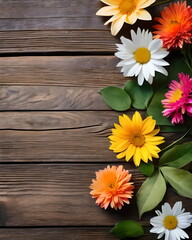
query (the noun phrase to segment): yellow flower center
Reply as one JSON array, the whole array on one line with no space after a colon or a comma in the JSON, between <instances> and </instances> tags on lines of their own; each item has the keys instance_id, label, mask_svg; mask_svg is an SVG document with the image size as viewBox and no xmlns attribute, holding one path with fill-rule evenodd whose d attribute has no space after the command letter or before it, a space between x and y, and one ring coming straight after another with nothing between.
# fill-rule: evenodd
<instances>
[{"instance_id":1,"label":"yellow flower center","mask_svg":"<svg viewBox=\"0 0 192 240\"><path fill-rule=\"evenodd\" d=\"M141 47L142 48L138 48L134 53L134 57L137 63L138 62L142 64L146 63L150 60L151 56L151 54L149 50L147 48Z\"/></svg>"},{"instance_id":2,"label":"yellow flower center","mask_svg":"<svg viewBox=\"0 0 192 240\"><path fill-rule=\"evenodd\" d=\"M138 147L142 146L145 142L145 138L142 134L138 133L135 133L131 136L130 141L133 145L134 145Z\"/></svg>"},{"instance_id":3,"label":"yellow flower center","mask_svg":"<svg viewBox=\"0 0 192 240\"><path fill-rule=\"evenodd\" d=\"M134 0L122 0L122 1L119 6L120 12L123 14L129 14L129 15L136 10L136 5L137 7L136 2L138 1Z\"/></svg>"},{"instance_id":4,"label":"yellow flower center","mask_svg":"<svg viewBox=\"0 0 192 240\"><path fill-rule=\"evenodd\" d=\"M180 99L182 96L182 91L180 89L176 89L172 94L171 98L170 99L169 103L173 103Z\"/></svg>"},{"instance_id":5,"label":"yellow flower center","mask_svg":"<svg viewBox=\"0 0 192 240\"><path fill-rule=\"evenodd\" d=\"M163 222L165 228L171 230L176 228L178 223L177 218L174 216L169 215L167 216L166 216Z\"/></svg>"}]
</instances>

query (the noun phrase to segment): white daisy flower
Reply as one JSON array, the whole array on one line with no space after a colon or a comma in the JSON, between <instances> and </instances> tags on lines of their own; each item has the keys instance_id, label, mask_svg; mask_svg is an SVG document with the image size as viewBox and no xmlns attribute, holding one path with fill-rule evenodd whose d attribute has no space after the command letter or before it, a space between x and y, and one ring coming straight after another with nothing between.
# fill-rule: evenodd
<instances>
[{"instance_id":1,"label":"white daisy flower","mask_svg":"<svg viewBox=\"0 0 192 240\"><path fill-rule=\"evenodd\" d=\"M184 213L185 209L182 209L182 202L181 201L177 202L176 202L172 209L168 203L165 203L162 207L162 214L159 210L155 211L158 216L154 217L150 219L150 223L154 226L150 231L151 233L155 233L159 234L157 239L160 239L164 234L165 236L165 240L178 240L182 239L189 238L189 237L186 232L181 229L183 229L187 228L191 225L192 221L192 214L189 213L191 212L185 212Z\"/></svg>"},{"instance_id":2,"label":"white daisy flower","mask_svg":"<svg viewBox=\"0 0 192 240\"><path fill-rule=\"evenodd\" d=\"M161 47L163 43L161 39L152 39L152 33L144 30L143 29L142 33L139 27L136 34L132 29L131 34L132 41L122 36L121 39L122 44L116 44L119 51L115 54L118 58L123 59L117 65L117 67L122 67L121 72L123 72L123 75L129 77L138 76L138 84L141 86L145 80L151 84L155 75L155 71L159 72L167 76L169 74L163 66L169 65L169 63L162 59L170 53Z\"/></svg>"}]
</instances>

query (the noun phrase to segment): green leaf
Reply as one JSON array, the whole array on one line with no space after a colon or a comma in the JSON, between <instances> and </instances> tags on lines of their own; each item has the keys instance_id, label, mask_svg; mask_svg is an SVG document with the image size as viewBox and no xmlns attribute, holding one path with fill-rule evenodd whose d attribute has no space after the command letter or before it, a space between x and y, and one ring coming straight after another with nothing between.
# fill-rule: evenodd
<instances>
[{"instance_id":1,"label":"green leaf","mask_svg":"<svg viewBox=\"0 0 192 240\"><path fill-rule=\"evenodd\" d=\"M191 75L192 73L191 71L185 62L182 56L178 55L176 57L175 55L171 62L170 66L168 70L168 79L171 80L177 80L178 78L178 73L184 72L183 73Z\"/></svg>"},{"instance_id":2,"label":"green leaf","mask_svg":"<svg viewBox=\"0 0 192 240\"><path fill-rule=\"evenodd\" d=\"M183 132L187 131L188 127L183 125L178 125L176 126L161 126L161 132Z\"/></svg>"},{"instance_id":3,"label":"green leaf","mask_svg":"<svg viewBox=\"0 0 192 240\"><path fill-rule=\"evenodd\" d=\"M125 220L115 224L115 226L111 229L110 233L114 234L117 237L121 239L122 239L130 237L139 237L143 235L144 233L143 227L138 223L136 221L130 220Z\"/></svg>"},{"instance_id":4,"label":"green leaf","mask_svg":"<svg viewBox=\"0 0 192 240\"><path fill-rule=\"evenodd\" d=\"M151 98L153 94L153 90L150 84L146 82L141 86L138 85L137 81L130 80L125 84L124 89L129 95L131 98L132 102L132 106L137 109L145 109L148 105L148 103Z\"/></svg>"},{"instance_id":5,"label":"green leaf","mask_svg":"<svg viewBox=\"0 0 192 240\"><path fill-rule=\"evenodd\" d=\"M153 174L154 170L154 166L152 162L148 162L148 163L141 162L138 168L139 171L143 173L143 174L147 176L151 176Z\"/></svg>"},{"instance_id":6,"label":"green leaf","mask_svg":"<svg viewBox=\"0 0 192 240\"><path fill-rule=\"evenodd\" d=\"M192 161L192 140L191 142L187 142L179 145L176 145L169 150L164 153L163 154L160 159L159 162L159 166L164 165L177 168L180 168L186 165Z\"/></svg>"},{"instance_id":7,"label":"green leaf","mask_svg":"<svg viewBox=\"0 0 192 240\"><path fill-rule=\"evenodd\" d=\"M170 167L161 167L160 169L162 172L165 178L169 183L176 191L179 195L190 198L192 198L192 174L187 171Z\"/></svg>"},{"instance_id":8,"label":"green leaf","mask_svg":"<svg viewBox=\"0 0 192 240\"><path fill-rule=\"evenodd\" d=\"M100 92L104 100L108 106L117 111L124 111L130 108L131 104L131 100L129 96L123 89L111 86L104 88L100 90Z\"/></svg>"},{"instance_id":9,"label":"green leaf","mask_svg":"<svg viewBox=\"0 0 192 240\"><path fill-rule=\"evenodd\" d=\"M158 72L155 72L155 77L153 79L153 88L155 92L159 90L159 89L163 87L168 86L169 81L167 76L164 75Z\"/></svg>"},{"instance_id":10,"label":"green leaf","mask_svg":"<svg viewBox=\"0 0 192 240\"><path fill-rule=\"evenodd\" d=\"M164 109L162 104L161 101L162 100L165 98L164 96L167 91L168 90L162 89L155 94L151 102L151 103L147 109L147 114L154 117L153 118L156 120L157 125L169 125L173 126L170 120L164 116L163 116L162 112Z\"/></svg>"},{"instance_id":11,"label":"green leaf","mask_svg":"<svg viewBox=\"0 0 192 240\"><path fill-rule=\"evenodd\" d=\"M143 183L139 190L137 194L137 204L139 212L140 218L142 215L142 214L146 212L151 210L157 206L162 200L166 191L166 184L164 179L162 175L159 171L157 171Z\"/></svg>"}]
</instances>

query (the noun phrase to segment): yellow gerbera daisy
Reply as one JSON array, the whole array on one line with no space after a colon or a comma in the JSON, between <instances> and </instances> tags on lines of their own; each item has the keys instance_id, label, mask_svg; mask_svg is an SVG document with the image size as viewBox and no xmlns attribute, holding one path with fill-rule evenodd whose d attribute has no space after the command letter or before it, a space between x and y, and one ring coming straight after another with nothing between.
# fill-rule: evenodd
<instances>
[{"instance_id":1,"label":"yellow gerbera daisy","mask_svg":"<svg viewBox=\"0 0 192 240\"><path fill-rule=\"evenodd\" d=\"M112 22L111 29L111 31L112 35L116 35L120 30L125 22L129 24L133 24L135 23L137 19L144 20L152 20L151 16L148 11L147 11L143 9L149 6L156 1L154 0L100 0L104 3L108 5L100 9L96 14L96 15L105 16L112 16L105 24L105 25L111 22Z\"/></svg>"},{"instance_id":2,"label":"yellow gerbera daisy","mask_svg":"<svg viewBox=\"0 0 192 240\"><path fill-rule=\"evenodd\" d=\"M115 123L114 126L115 127L112 131L112 135L109 137L111 145L110 145L109 149L116 153L120 153L117 156L118 159L126 157L125 158L127 162L133 157L134 164L139 167L140 161L142 160L147 163L149 159L152 162L152 157L159 158L158 154L161 150L156 146L164 142L164 137L158 136L154 136L161 130L155 128L156 121L152 119L152 116L148 116L146 119L142 120L140 113L136 111L133 116L132 120L124 113L123 116L119 116L119 121L120 125Z\"/></svg>"}]
</instances>

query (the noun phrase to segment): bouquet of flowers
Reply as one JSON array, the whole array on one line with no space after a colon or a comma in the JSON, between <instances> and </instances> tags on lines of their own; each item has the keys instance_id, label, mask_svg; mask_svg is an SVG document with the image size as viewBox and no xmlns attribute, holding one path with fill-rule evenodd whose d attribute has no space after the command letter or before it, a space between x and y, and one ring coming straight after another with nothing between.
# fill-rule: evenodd
<instances>
[{"instance_id":1,"label":"bouquet of flowers","mask_svg":"<svg viewBox=\"0 0 192 240\"><path fill-rule=\"evenodd\" d=\"M166 192L167 182L179 195L192 199L192 175L189 170L183 169L184 166L189 165L192 159L192 141L188 141L181 144L177 143L187 135L192 136L191 124L192 112L192 58L191 54L192 32L192 8L187 1L174 1L168 4L171 0L160 2L153 0L101 0L105 4L96 14L100 16L111 16L105 24L111 23L111 35L117 35L126 22L130 26L136 23L137 19L151 21L152 30L137 28L134 32L131 28L129 39L121 35L115 56L120 59L118 66L125 77L129 77L123 88L110 86L100 90L101 95L108 106L114 110L122 112L131 109L135 111L132 117L124 113L119 116L118 123L114 123L114 127L109 138L110 144L109 149L116 153L117 159L125 159L125 161L132 161L136 168L147 177L136 194L139 217L141 218L144 213L152 210L162 201ZM134 194L134 184L131 180L131 174L122 166L108 166L98 171L90 186L92 197L96 199L96 204L105 209L109 207L120 210L124 204L131 204L130 200ZM151 218L150 222L153 227L149 232L158 234L158 239L165 235L165 240L176 240L188 238L187 234L183 229L188 228L192 222L192 214L182 209L182 202L178 201L172 207L167 203L162 204L162 211L156 210L157 217ZM122 239L129 237L138 237L145 233L139 223L132 220L126 220L116 224L110 232ZM161 131L184 132L183 136L162 149L159 145L166 144L166 139L159 135ZM160 12L158 17L153 16L149 13L151 9L163 3L167 5ZM148 12L145 8L150 7Z\"/></svg>"}]
</instances>

